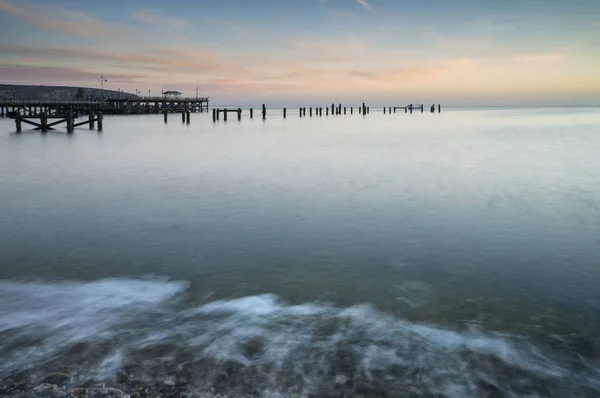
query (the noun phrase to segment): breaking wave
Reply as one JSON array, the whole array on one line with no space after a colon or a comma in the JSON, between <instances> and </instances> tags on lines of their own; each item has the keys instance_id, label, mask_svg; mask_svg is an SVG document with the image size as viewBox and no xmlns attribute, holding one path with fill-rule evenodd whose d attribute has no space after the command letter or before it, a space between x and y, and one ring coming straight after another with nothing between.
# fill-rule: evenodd
<instances>
[{"instance_id":1,"label":"breaking wave","mask_svg":"<svg viewBox=\"0 0 600 398\"><path fill-rule=\"evenodd\" d=\"M425 396L448 397L507 396L597 396L600 392L600 370L596 364L578 354L536 344L523 337L470 331L453 331L431 325L413 323L379 311L368 304L344 308L316 303L291 305L271 294L216 301L193 307L185 304L188 282L160 280L107 279L93 282L0 281L0 379L23 371L35 377L57 370L67 371L79 381L89 380L125 383L159 383L170 377L199 389L237 393L244 396L278 396L294 388L302 396Z\"/></svg>"}]
</instances>

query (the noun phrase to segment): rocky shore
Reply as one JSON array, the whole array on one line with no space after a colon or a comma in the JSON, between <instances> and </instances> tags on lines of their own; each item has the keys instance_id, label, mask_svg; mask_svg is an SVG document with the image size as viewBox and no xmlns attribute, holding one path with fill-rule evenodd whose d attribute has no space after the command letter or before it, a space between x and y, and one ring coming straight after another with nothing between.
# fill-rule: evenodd
<instances>
[{"instance_id":1,"label":"rocky shore","mask_svg":"<svg viewBox=\"0 0 600 398\"><path fill-rule=\"evenodd\" d=\"M217 375L217 385L208 391L202 391L187 383L187 380L180 378L167 378L161 382L133 381L129 383L116 383L110 386L105 383L96 383L89 381L80 382L65 373L52 373L36 381L29 380L24 376L9 377L3 380L0 385L0 398L7 398L239 398L248 397L235 392L224 392L223 386L228 383L228 375L223 372ZM284 394L273 394L274 397L300 398L298 387L292 387Z\"/></svg>"}]
</instances>

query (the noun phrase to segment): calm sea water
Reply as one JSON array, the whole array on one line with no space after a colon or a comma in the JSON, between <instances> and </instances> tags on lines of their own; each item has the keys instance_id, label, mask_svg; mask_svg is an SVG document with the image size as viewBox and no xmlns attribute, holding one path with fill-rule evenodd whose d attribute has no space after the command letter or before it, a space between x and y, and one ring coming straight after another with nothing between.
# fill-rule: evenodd
<instances>
[{"instance_id":1,"label":"calm sea water","mask_svg":"<svg viewBox=\"0 0 600 398\"><path fill-rule=\"evenodd\" d=\"M0 357L0 379L31 366L40 373L60 368L78 377L110 381L124 372L133 377L156 381L182 371L191 385L256 396L283 393L296 386L301 396L514 396L600 396L600 109L541 109L449 110L438 113L299 118L293 111L286 121L275 111L264 121L259 119L213 123L209 115L192 114L191 125L182 125L177 114L164 124L161 116L104 117L104 133L81 129L69 136L63 131L14 133L14 122L0 119ZM220 371L230 375L224 383Z\"/></svg>"}]
</instances>

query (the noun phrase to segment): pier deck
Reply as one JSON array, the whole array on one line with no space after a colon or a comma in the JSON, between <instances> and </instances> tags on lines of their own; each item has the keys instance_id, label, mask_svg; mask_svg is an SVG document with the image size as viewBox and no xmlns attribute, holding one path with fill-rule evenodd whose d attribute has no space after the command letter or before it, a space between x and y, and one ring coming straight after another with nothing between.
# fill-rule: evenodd
<instances>
[{"instance_id":1,"label":"pier deck","mask_svg":"<svg viewBox=\"0 0 600 398\"><path fill-rule=\"evenodd\" d=\"M35 116L43 113L49 116L56 114L61 115L70 112L77 114L87 114L91 111L110 115L129 114L154 114L168 112L209 112L209 97L187 98L179 98L173 99L160 97L140 98L131 99L110 99L95 101L49 101L27 100L8 100L0 101L0 116L4 117L16 113L25 116Z\"/></svg>"}]
</instances>

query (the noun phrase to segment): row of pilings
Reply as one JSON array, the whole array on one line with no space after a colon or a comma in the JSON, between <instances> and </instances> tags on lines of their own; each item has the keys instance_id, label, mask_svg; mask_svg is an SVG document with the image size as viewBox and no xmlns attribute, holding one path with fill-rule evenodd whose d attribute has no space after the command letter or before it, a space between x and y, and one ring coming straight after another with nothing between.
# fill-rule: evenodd
<instances>
[{"instance_id":1,"label":"row of pilings","mask_svg":"<svg viewBox=\"0 0 600 398\"><path fill-rule=\"evenodd\" d=\"M354 114L354 107L347 107L340 104L336 105L332 103L331 107L302 107L298 108L298 113L299 117L306 117L308 108L308 115L312 117L313 115L318 116L323 116L324 110L326 116L333 115L339 115ZM237 120L241 120L243 112L241 108L234 109L218 108L213 108L212 114L214 122L219 121L222 117L224 121L228 121L228 113L233 113L237 118ZM358 114L366 115L370 113L370 108L363 103L361 106L357 107ZM266 105L262 105L261 113L262 119L265 120L267 116L267 112ZM282 110L283 118L287 118L288 112L288 108L283 108ZM250 107L249 112L250 119L254 119L254 109Z\"/></svg>"},{"instance_id":2,"label":"row of pilings","mask_svg":"<svg viewBox=\"0 0 600 398\"><path fill-rule=\"evenodd\" d=\"M300 118L309 116L310 117L317 116L317 117L333 115L353 115L356 109L357 114L368 115L371 108L364 103L356 108L344 106L341 104L335 104L325 107L302 107L298 108L298 114ZM230 109L224 108L213 108L212 113L213 122L221 120L226 121L230 118L229 114L232 114L239 122L242 118L243 109L239 108ZM403 110L406 113L412 113L416 111L424 112L424 107L422 104L416 105L411 104L407 106L391 106L383 108L383 113L395 113L399 110ZM256 110L260 111L262 119L266 121L267 115L267 106L263 104L261 109ZM254 108L249 108L248 111L250 119L254 119ZM287 118L288 114L288 108L283 107L282 112L283 118ZM432 105L430 109L431 114L435 112L436 106ZM437 105L438 114L441 111L441 105Z\"/></svg>"}]
</instances>

